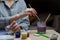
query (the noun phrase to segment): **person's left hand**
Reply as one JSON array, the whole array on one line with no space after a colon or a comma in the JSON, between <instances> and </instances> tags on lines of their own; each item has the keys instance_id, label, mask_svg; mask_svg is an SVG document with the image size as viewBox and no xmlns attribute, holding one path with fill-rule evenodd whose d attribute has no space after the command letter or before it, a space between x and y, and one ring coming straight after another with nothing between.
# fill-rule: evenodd
<instances>
[{"instance_id":1,"label":"person's left hand","mask_svg":"<svg viewBox=\"0 0 60 40\"><path fill-rule=\"evenodd\" d=\"M13 21L10 25L10 27L13 32L17 32L20 31L20 25L19 27L18 23L15 22L17 21Z\"/></svg>"}]
</instances>

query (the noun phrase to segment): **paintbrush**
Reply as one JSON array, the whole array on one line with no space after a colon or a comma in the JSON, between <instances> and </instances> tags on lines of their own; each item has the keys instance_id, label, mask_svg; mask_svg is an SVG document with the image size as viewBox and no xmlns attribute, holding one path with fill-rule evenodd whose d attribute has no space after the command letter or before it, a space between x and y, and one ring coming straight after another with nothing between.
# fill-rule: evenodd
<instances>
[{"instance_id":1,"label":"paintbrush","mask_svg":"<svg viewBox=\"0 0 60 40\"><path fill-rule=\"evenodd\" d=\"M51 38L46 35L39 32L36 32L36 34L40 34L38 35L42 36L46 38Z\"/></svg>"},{"instance_id":2,"label":"paintbrush","mask_svg":"<svg viewBox=\"0 0 60 40\"><path fill-rule=\"evenodd\" d=\"M35 15L36 16L39 21L40 21L40 19L37 15L37 11ZM30 4L29 3L29 7L32 8Z\"/></svg>"},{"instance_id":3,"label":"paintbrush","mask_svg":"<svg viewBox=\"0 0 60 40\"><path fill-rule=\"evenodd\" d=\"M45 24L51 15L51 13L49 13L49 14L45 21L44 22Z\"/></svg>"}]
</instances>

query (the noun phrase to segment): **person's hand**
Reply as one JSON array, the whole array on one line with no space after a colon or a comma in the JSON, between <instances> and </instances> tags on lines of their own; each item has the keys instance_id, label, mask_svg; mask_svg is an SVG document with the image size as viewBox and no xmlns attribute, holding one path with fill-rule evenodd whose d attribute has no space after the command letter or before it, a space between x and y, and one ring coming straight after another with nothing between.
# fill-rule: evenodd
<instances>
[{"instance_id":1,"label":"person's hand","mask_svg":"<svg viewBox=\"0 0 60 40\"><path fill-rule=\"evenodd\" d=\"M20 27L19 27L18 23L15 22L17 21L13 21L10 25L10 27L13 32L16 32L20 31Z\"/></svg>"},{"instance_id":2,"label":"person's hand","mask_svg":"<svg viewBox=\"0 0 60 40\"><path fill-rule=\"evenodd\" d=\"M26 15L35 16L37 13L35 9L31 8L27 8L25 11Z\"/></svg>"}]
</instances>

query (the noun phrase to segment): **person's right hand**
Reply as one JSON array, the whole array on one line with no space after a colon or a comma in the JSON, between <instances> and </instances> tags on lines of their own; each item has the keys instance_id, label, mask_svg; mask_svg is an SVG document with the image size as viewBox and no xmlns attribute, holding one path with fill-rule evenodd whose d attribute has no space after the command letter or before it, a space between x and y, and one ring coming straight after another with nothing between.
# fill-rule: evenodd
<instances>
[{"instance_id":1,"label":"person's right hand","mask_svg":"<svg viewBox=\"0 0 60 40\"><path fill-rule=\"evenodd\" d=\"M26 15L35 16L37 13L35 9L33 8L27 8L25 11L25 13Z\"/></svg>"}]
</instances>

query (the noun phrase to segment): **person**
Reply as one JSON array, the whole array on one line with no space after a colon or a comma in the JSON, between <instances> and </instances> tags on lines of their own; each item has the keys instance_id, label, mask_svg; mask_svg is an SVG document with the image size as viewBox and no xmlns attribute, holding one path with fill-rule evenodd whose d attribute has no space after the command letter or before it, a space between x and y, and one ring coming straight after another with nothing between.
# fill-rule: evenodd
<instances>
[{"instance_id":1,"label":"person","mask_svg":"<svg viewBox=\"0 0 60 40\"><path fill-rule=\"evenodd\" d=\"M30 24L29 19L29 14L31 16L35 16L36 12L35 9L31 8L27 8L26 4L25 4L24 0L1 0L0 3L0 28L3 28L5 31L5 27L9 25L11 30L14 32L16 32L22 29L19 27L21 27L26 30L29 29Z\"/></svg>"}]
</instances>

